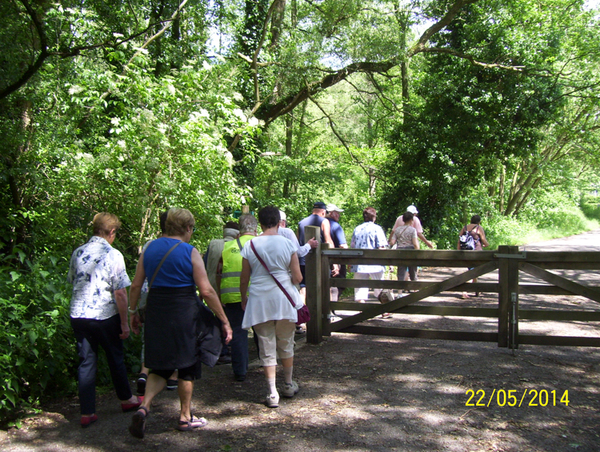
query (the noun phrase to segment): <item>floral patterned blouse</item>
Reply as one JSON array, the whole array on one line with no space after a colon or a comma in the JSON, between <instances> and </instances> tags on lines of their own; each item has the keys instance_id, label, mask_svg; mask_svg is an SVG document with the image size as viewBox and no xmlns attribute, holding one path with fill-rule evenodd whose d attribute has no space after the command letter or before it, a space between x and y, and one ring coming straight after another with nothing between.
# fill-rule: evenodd
<instances>
[{"instance_id":1,"label":"floral patterned blouse","mask_svg":"<svg viewBox=\"0 0 600 452\"><path fill-rule=\"evenodd\" d=\"M88 242L75 250L72 255L67 280L73 284L73 289L70 310L71 318L82 318L100 320L105 320L118 314L114 291L130 286L131 282L126 272L124 259L122 254L111 246L103 237L93 236Z\"/></svg>"}]
</instances>

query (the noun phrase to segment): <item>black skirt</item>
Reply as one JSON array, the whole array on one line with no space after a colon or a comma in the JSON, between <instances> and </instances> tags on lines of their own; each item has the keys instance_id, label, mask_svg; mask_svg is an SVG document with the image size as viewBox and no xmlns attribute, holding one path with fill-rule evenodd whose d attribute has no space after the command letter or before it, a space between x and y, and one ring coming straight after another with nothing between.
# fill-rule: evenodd
<instances>
[{"instance_id":1,"label":"black skirt","mask_svg":"<svg viewBox=\"0 0 600 452\"><path fill-rule=\"evenodd\" d=\"M197 295L195 285L182 288L152 288L149 292L147 302L145 322L145 352L144 361L147 368L160 370L175 369L181 369L193 366L198 362L197 349L197 321L200 303Z\"/></svg>"}]
</instances>

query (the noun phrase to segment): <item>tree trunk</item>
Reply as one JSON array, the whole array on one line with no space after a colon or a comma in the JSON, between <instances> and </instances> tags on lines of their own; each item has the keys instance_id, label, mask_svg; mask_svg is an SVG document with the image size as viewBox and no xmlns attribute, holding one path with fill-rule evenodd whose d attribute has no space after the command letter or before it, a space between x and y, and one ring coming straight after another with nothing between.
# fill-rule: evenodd
<instances>
[{"instance_id":1,"label":"tree trunk","mask_svg":"<svg viewBox=\"0 0 600 452\"><path fill-rule=\"evenodd\" d=\"M285 118L286 135L285 152L288 157L292 157L293 145L293 118L292 114L288 114ZM290 184L289 179L286 178L283 183L283 197L288 199L290 192Z\"/></svg>"},{"instance_id":2,"label":"tree trunk","mask_svg":"<svg viewBox=\"0 0 600 452\"><path fill-rule=\"evenodd\" d=\"M273 14L271 22L271 37L270 48L272 49L276 48L279 44L279 40L283 26L283 22L285 17L286 0L275 0L276 4L274 6Z\"/></svg>"},{"instance_id":3,"label":"tree trunk","mask_svg":"<svg viewBox=\"0 0 600 452\"><path fill-rule=\"evenodd\" d=\"M499 212L503 212L504 210L504 204L505 202L504 197L506 174L506 168L504 164L501 164L501 170L499 188L498 192L499 200Z\"/></svg>"}]
</instances>

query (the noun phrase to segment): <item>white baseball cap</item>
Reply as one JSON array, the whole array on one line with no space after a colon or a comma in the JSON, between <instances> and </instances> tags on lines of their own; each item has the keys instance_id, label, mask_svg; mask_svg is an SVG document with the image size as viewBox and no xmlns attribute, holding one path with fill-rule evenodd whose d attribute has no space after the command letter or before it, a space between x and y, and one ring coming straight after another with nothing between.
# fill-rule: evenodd
<instances>
[{"instance_id":1,"label":"white baseball cap","mask_svg":"<svg viewBox=\"0 0 600 452\"><path fill-rule=\"evenodd\" d=\"M280 216L280 220L287 221L287 218L285 212L284 212L280 210L279 212Z\"/></svg>"},{"instance_id":2,"label":"white baseball cap","mask_svg":"<svg viewBox=\"0 0 600 452\"><path fill-rule=\"evenodd\" d=\"M418 214L418 210L417 209L414 205L411 205L407 207L406 211L414 214Z\"/></svg>"},{"instance_id":3,"label":"white baseball cap","mask_svg":"<svg viewBox=\"0 0 600 452\"><path fill-rule=\"evenodd\" d=\"M326 206L326 210L329 212L344 212L344 210L338 207L334 204L329 204Z\"/></svg>"}]
</instances>

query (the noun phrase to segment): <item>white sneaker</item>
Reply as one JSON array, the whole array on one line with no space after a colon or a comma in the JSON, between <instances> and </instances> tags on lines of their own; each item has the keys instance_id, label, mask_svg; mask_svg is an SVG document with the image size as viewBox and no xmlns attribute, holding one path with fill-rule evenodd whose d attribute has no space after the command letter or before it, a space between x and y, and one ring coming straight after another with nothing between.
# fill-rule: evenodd
<instances>
[{"instance_id":1,"label":"white sneaker","mask_svg":"<svg viewBox=\"0 0 600 452\"><path fill-rule=\"evenodd\" d=\"M298 384L294 381L293 380L291 384L285 383L283 389L281 393L284 397L291 398L296 394L299 392L299 388Z\"/></svg>"},{"instance_id":2,"label":"white sneaker","mask_svg":"<svg viewBox=\"0 0 600 452\"><path fill-rule=\"evenodd\" d=\"M279 405L279 395L277 394L271 394L266 397L266 406L270 408L277 408Z\"/></svg>"}]
</instances>

